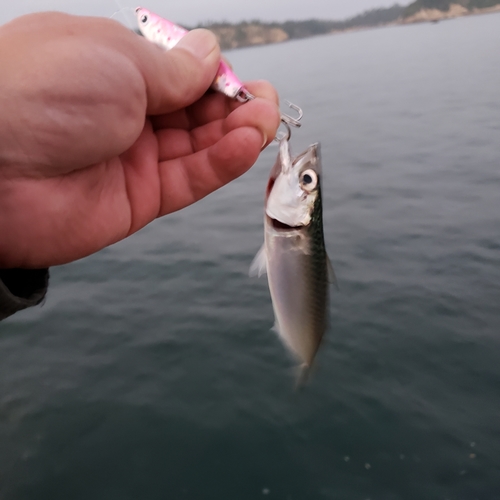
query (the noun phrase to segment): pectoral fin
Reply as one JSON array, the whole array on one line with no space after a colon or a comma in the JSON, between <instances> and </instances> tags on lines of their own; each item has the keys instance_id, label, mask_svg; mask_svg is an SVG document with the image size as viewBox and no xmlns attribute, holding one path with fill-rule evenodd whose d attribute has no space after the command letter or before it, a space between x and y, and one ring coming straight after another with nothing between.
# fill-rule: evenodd
<instances>
[{"instance_id":1,"label":"pectoral fin","mask_svg":"<svg viewBox=\"0 0 500 500\"><path fill-rule=\"evenodd\" d=\"M259 277L267 272L267 256L265 247L264 243L253 260L250 267L249 271L249 275L252 277L258 276Z\"/></svg>"}]
</instances>

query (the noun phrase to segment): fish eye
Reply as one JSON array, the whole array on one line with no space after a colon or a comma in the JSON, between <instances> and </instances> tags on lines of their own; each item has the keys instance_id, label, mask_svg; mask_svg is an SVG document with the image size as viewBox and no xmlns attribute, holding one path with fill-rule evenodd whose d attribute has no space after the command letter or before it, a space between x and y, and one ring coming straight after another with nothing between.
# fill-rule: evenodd
<instances>
[{"instance_id":1,"label":"fish eye","mask_svg":"<svg viewBox=\"0 0 500 500\"><path fill-rule=\"evenodd\" d=\"M313 169L308 169L300 174L300 183L301 187L304 191L309 192L313 191L317 186L318 182L318 178L316 173Z\"/></svg>"},{"instance_id":2,"label":"fish eye","mask_svg":"<svg viewBox=\"0 0 500 500\"><path fill-rule=\"evenodd\" d=\"M147 15L143 15L140 20L143 24L147 23L148 19L148 16Z\"/></svg>"}]
</instances>

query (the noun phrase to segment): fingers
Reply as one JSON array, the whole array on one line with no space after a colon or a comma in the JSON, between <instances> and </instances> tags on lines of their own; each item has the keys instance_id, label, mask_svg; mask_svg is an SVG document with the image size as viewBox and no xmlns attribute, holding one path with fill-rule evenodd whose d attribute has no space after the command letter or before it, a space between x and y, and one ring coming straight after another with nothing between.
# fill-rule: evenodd
<instances>
[{"instance_id":1,"label":"fingers","mask_svg":"<svg viewBox=\"0 0 500 500\"><path fill-rule=\"evenodd\" d=\"M244 107L252 102L240 104L237 100L232 100L220 93L212 93L207 95L184 110L179 111L154 117L152 121L155 129L164 128L181 128L187 130L209 123L213 121L225 118L230 112L239 107ZM279 103L279 98L276 89L268 82L264 80L245 82L245 87L256 97L268 100L277 106Z\"/></svg>"},{"instance_id":2,"label":"fingers","mask_svg":"<svg viewBox=\"0 0 500 500\"><path fill-rule=\"evenodd\" d=\"M160 170L161 206L159 215L164 215L183 208L197 201L246 172L258 158L262 144L262 136L257 129L250 127L240 127L230 132L212 146L187 156L160 163Z\"/></svg>"},{"instance_id":3,"label":"fingers","mask_svg":"<svg viewBox=\"0 0 500 500\"><path fill-rule=\"evenodd\" d=\"M265 146L274 138L279 122L279 111L276 105L268 100L257 98L237 108L224 119L218 119L190 130L172 128L157 130L156 134L158 139L160 161L165 161L189 155L210 147L223 138L227 134L234 130L244 127L253 127L261 133L261 147Z\"/></svg>"},{"instance_id":4,"label":"fingers","mask_svg":"<svg viewBox=\"0 0 500 500\"><path fill-rule=\"evenodd\" d=\"M272 101L265 99L258 98L248 102L234 110L225 120L223 129L225 133L241 127L251 126L259 130L262 133L263 141L260 148L266 147L275 136L280 123L280 115L279 108Z\"/></svg>"},{"instance_id":5,"label":"fingers","mask_svg":"<svg viewBox=\"0 0 500 500\"><path fill-rule=\"evenodd\" d=\"M198 29L190 32L180 40L174 48L168 51L164 51L146 40L139 38L138 43L142 43L141 58L138 62L145 80L147 91L147 114L154 115L172 112L183 108L191 104L200 98L210 86L215 76L220 60L220 50L215 35L207 30Z\"/></svg>"},{"instance_id":6,"label":"fingers","mask_svg":"<svg viewBox=\"0 0 500 500\"><path fill-rule=\"evenodd\" d=\"M224 119L216 120L191 130L169 129L156 131L159 147L159 166L161 197L160 215L175 211L195 202L241 175L252 166L258 157L262 147L268 144L274 138L279 122L279 111L275 103L266 99L257 98L237 108Z\"/></svg>"},{"instance_id":7,"label":"fingers","mask_svg":"<svg viewBox=\"0 0 500 500\"><path fill-rule=\"evenodd\" d=\"M279 97L275 87L265 80L257 80L255 81L245 82L245 86L254 96L262 98L267 99L273 102L277 105L279 105Z\"/></svg>"}]
</instances>

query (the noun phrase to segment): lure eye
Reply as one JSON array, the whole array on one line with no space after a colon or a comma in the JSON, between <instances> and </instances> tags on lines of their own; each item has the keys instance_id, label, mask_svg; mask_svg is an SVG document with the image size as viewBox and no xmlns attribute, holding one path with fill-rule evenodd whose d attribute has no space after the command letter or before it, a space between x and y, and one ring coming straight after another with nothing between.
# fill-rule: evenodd
<instances>
[{"instance_id":1,"label":"lure eye","mask_svg":"<svg viewBox=\"0 0 500 500\"><path fill-rule=\"evenodd\" d=\"M142 22L140 23L146 24L148 20L148 16L147 15L143 15L140 20Z\"/></svg>"},{"instance_id":2,"label":"lure eye","mask_svg":"<svg viewBox=\"0 0 500 500\"><path fill-rule=\"evenodd\" d=\"M318 177L315 171L309 168L300 174L300 185L303 190L309 193L313 191L317 187L318 181Z\"/></svg>"}]
</instances>

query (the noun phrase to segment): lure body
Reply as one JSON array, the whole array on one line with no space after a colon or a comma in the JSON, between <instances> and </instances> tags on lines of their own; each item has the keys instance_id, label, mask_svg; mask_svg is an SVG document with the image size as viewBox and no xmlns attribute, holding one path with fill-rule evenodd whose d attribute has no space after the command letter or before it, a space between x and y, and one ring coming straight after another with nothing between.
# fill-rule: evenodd
<instances>
[{"instance_id":1,"label":"lure body","mask_svg":"<svg viewBox=\"0 0 500 500\"><path fill-rule=\"evenodd\" d=\"M158 45L166 50L170 50L178 43L181 38L187 34L187 30L157 15L142 7L137 7L136 12L139 29L145 38ZM224 94L229 97L244 102L254 98L245 88L243 84L225 62L221 60L216 76L212 85L213 89Z\"/></svg>"}]
</instances>

